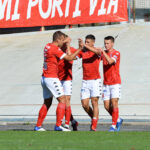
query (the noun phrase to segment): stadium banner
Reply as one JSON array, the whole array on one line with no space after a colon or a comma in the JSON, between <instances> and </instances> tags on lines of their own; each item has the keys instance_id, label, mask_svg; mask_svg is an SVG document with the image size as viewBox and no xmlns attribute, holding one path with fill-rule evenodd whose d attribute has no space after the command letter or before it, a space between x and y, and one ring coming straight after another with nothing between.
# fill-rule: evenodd
<instances>
[{"instance_id":1,"label":"stadium banner","mask_svg":"<svg viewBox=\"0 0 150 150\"><path fill-rule=\"evenodd\" d=\"M128 21L127 6L127 0L0 0L0 28L22 27L44 26L55 25L81 24L89 23L116 22Z\"/></svg>"}]
</instances>

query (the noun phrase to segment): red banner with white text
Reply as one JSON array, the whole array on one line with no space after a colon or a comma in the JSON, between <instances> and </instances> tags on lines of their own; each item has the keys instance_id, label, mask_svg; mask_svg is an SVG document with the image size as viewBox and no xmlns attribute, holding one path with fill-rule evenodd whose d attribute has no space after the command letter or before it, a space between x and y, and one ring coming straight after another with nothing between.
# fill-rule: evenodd
<instances>
[{"instance_id":1,"label":"red banner with white text","mask_svg":"<svg viewBox=\"0 0 150 150\"><path fill-rule=\"evenodd\" d=\"M42 26L57 25L79 24L92 23L113 22L119 22L126 21L128 20L127 7L127 0L0 0L0 28L24 27Z\"/></svg>"}]
</instances>

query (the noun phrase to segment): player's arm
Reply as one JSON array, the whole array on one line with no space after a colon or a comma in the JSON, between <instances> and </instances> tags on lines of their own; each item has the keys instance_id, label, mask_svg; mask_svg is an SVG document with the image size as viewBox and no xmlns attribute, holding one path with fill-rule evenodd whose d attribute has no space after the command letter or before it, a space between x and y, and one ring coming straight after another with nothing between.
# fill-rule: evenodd
<instances>
[{"instance_id":1,"label":"player's arm","mask_svg":"<svg viewBox=\"0 0 150 150\"><path fill-rule=\"evenodd\" d=\"M100 51L103 53L103 57L105 57L108 63L109 65L110 63L110 65L115 63L116 62L114 58L109 57L105 51L104 50Z\"/></svg>"},{"instance_id":2,"label":"player's arm","mask_svg":"<svg viewBox=\"0 0 150 150\"><path fill-rule=\"evenodd\" d=\"M77 51L76 51L72 54L70 55L66 54L63 58L64 60L71 61L75 59L75 58L82 49L77 49Z\"/></svg>"},{"instance_id":3,"label":"player's arm","mask_svg":"<svg viewBox=\"0 0 150 150\"><path fill-rule=\"evenodd\" d=\"M73 54L77 51L79 50L80 52L78 52L78 53L73 59L73 60L77 60L77 59L81 58L81 53L80 53L84 46L83 47L83 43L79 40L81 39L78 39L78 49L74 49L74 52L70 54ZM71 53L71 48L70 51Z\"/></svg>"},{"instance_id":4,"label":"player's arm","mask_svg":"<svg viewBox=\"0 0 150 150\"><path fill-rule=\"evenodd\" d=\"M71 39L72 38L68 37L64 40L64 43L66 43L67 49L66 48L66 53L67 55L71 55L71 51L70 47Z\"/></svg>"},{"instance_id":5,"label":"player's arm","mask_svg":"<svg viewBox=\"0 0 150 150\"><path fill-rule=\"evenodd\" d=\"M70 47L70 43L67 43L67 50L66 51L67 55L71 55L72 54L71 51Z\"/></svg>"},{"instance_id":6,"label":"player's arm","mask_svg":"<svg viewBox=\"0 0 150 150\"><path fill-rule=\"evenodd\" d=\"M101 48L97 48L88 46L89 45L84 44L82 39L79 39L83 46L84 47L91 51L100 56L101 54Z\"/></svg>"},{"instance_id":7,"label":"player's arm","mask_svg":"<svg viewBox=\"0 0 150 150\"><path fill-rule=\"evenodd\" d=\"M80 42L81 41L77 41L79 42L79 47L75 52L70 55L66 55L62 58L68 61L71 61L76 59L76 57L82 49L83 48Z\"/></svg>"},{"instance_id":8,"label":"player's arm","mask_svg":"<svg viewBox=\"0 0 150 150\"><path fill-rule=\"evenodd\" d=\"M84 47L96 54L100 56L101 54L101 50L100 49L102 48L99 48L91 47L85 44Z\"/></svg>"}]
</instances>

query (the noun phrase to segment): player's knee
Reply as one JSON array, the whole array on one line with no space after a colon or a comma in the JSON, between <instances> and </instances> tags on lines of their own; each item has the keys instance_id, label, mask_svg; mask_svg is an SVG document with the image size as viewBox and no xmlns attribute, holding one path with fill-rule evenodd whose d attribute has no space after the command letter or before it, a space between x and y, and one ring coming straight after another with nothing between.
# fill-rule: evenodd
<instances>
[{"instance_id":1,"label":"player's knee","mask_svg":"<svg viewBox=\"0 0 150 150\"><path fill-rule=\"evenodd\" d=\"M89 108L89 104L83 101L82 102L82 106L85 110Z\"/></svg>"},{"instance_id":2,"label":"player's knee","mask_svg":"<svg viewBox=\"0 0 150 150\"><path fill-rule=\"evenodd\" d=\"M68 96L66 96L66 105L69 106L70 106L70 97Z\"/></svg>"},{"instance_id":3,"label":"player's knee","mask_svg":"<svg viewBox=\"0 0 150 150\"><path fill-rule=\"evenodd\" d=\"M118 108L118 99L117 98L113 100L112 101L112 107L114 108Z\"/></svg>"},{"instance_id":4,"label":"player's knee","mask_svg":"<svg viewBox=\"0 0 150 150\"><path fill-rule=\"evenodd\" d=\"M98 105L98 99L97 98L93 98L92 101L92 105L93 107L97 107Z\"/></svg>"},{"instance_id":5,"label":"player's knee","mask_svg":"<svg viewBox=\"0 0 150 150\"><path fill-rule=\"evenodd\" d=\"M46 106L48 110L52 104L52 98L48 98L50 99L46 99L45 98L44 103Z\"/></svg>"},{"instance_id":6,"label":"player's knee","mask_svg":"<svg viewBox=\"0 0 150 150\"><path fill-rule=\"evenodd\" d=\"M57 98L57 100L61 103L65 103L66 105L66 98L63 94L63 96Z\"/></svg>"},{"instance_id":7,"label":"player's knee","mask_svg":"<svg viewBox=\"0 0 150 150\"><path fill-rule=\"evenodd\" d=\"M104 107L108 112L109 110L109 105L108 105L104 103Z\"/></svg>"}]
</instances>

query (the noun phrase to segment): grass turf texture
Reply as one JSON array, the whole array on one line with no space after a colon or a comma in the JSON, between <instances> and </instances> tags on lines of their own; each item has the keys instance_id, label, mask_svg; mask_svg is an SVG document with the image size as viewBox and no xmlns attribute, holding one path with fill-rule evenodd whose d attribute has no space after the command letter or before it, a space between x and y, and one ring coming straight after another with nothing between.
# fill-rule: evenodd
<instances>
[{"instance_id":1,"label":"grass turf texture","mask_svg":"<svg viewBox=\"0 0 150 150\"><path fill-rule=\"evenodd\" d=\"M0 150L150 150L150 132L121 132L117 133L101 132L79 131L81 132L60 132L50 131L44 132L24 131L0 131Z\"/></svg>"}]
</instances>

